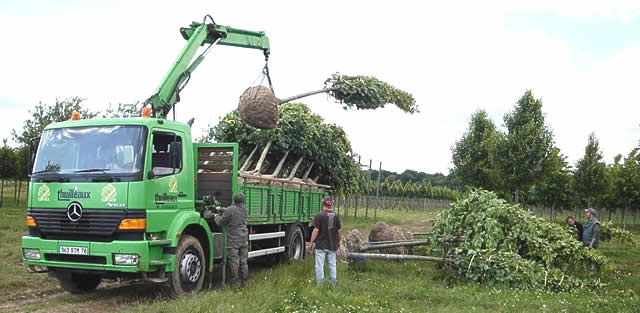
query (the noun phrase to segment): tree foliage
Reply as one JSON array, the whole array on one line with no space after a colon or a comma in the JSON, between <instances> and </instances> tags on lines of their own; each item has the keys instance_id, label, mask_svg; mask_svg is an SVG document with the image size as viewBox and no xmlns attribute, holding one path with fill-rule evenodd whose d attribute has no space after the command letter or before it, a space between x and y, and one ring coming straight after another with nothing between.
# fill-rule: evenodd
<instances>
[{"instance_id":1,"label":"tree foliage","mask_svg":"<svg viewBox=\"0 0 640 313\"><path fill-rule=\"evenodd\" d=\"M479 110L471 116L469 127L460 140L457 141L452 148L453 175L463 184L491 190L498 190L502 188L501 183L501 176L499 175L497 161L495 157L496 153L496 146L501 136L494 123L483 110Z\"/></svg>"},{"instance_id":2,"label":"tree foliage","mask_svg":"<svg viewBox=\"0 0 640 313\"><path fill-rule=\"evenodd\" d=\"M593 132L588 136L588 142L586 147L584 157L577 161L575 176L576 186L576 190L581 201L589 207L594 204L599 206L602 202L602 197L606 188L606 180L605 171L606 165L603 159L602 153L600 150L598 141Z\"/></svg>"},{"instance_id":3,"label":"tree foliage","mask_svg":"<svg viewBox=\"0 0 640 313\"><path fill-rule=\"evenodd\" d=\"M510 205L490 191L478 190L472 192L466 197L457 201L451 209L443 210L436 221L430 237L432 252L451 260L444 265L454 277L487 285L506 285L518 288L551 290L556 291L572 290L584 286L599 286L596 279L582 279L578 274L583 271L598 271L607 263L607 259L594 250L585 248L582 243L577 241L567 228L534 215L516 205Z\"/></svg>"},{"instance_id":4,"label":"tree foliage","mask_svg":"<svg viewBox=\"0 0 640 313\"><path fill-rule=\"evenodd\" d=\"M571 167L566 160L567 156L562 155L558 147L554 147L550 155L546 161L545 172L540 182L534 188L534 196L538 203L553 209L558 208L570 209L574 205L574 182Z\"/></svg>"},{"instance_id":5,"label":"tree foliage","mask_svg":"<svg viewBox=\"0 0 640 313\"><path fill-rule=\"evenodd\" d=\"M57 99L54 104L47 104L41 102L28 112L33 116L24 121L22 130L12 130L13 139L20 144L28 145L34 139L39 137L46 126L51 123L65 121L70 119L72 112L76 111L80 113L83 118L91 118L95 117L99 114L83 107L82 103L85 99L78 97L72 97L61 100Z\"/></svg>"},{"instance_id":6,"label":"tree foliage","mask_svg":"<svg viewBox=\"0 0 640 313\"><path fill-rule=\"evenodd\" d=\"M516 104L513 111L503 116L507 132L503 140L499 141L496 151L500 169L506 184L514 196L514 202L519 202L519 191L525 190L540 181L544 173L544 166L553 146L553 134L545 122L545 118L542 112L542 103L541 99L535 99L531 91L526 91Z\"/></svg>"},{"instance_id":7,"label":"tree foliage","mask_svg":"<svg viewBox=\"0 0 640 313\"><path fill-rule=\"evenodd\" d=\"M110 104L108 108L104 112L100 113L103 118L118 118L135 117L140 116L142 107L142 105L139 101L135 103L118 103L117 107Z\"/></svg>"},{"instance_id":8,"label":"tree foliage","mask_svg":"<svg viewBox=\"0 0 640 313\"><path fill-rule=\"evenodd\" d=\"M370 76L349 76L336 73L325 81L325 88L330 89L329 94L340 103L344 104L344 108L371 109L381 108L388 104L393 104L405 112L410 113L416 113L418 110L415 100L411 94L396 88L387 83Z\"/></svg>"}]
</instances>

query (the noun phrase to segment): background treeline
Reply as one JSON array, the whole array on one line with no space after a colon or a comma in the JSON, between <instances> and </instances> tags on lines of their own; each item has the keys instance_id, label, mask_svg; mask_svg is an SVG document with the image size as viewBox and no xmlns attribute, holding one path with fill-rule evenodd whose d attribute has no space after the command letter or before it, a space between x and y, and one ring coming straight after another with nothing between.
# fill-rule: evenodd
<instances>
[{"instance_id":1,"label":"background treeline","mask_svg":"<svg viewBox=\"0 0 640 313\"><path fill-rule=\"evenodd\" d=\"M73 97L64 99L57 99L53 104L39 103L29 111L31 116L23 122L23 127L12 131L11 138L17 145L8 145L8 138L4 138L0 152L0 208L4 197L5 185L14 184L15 199L20 199L19 194L25 192L30 152L35 139L39 138L43 130L48 124L68 120L74 111L80 112L83 119L90 118L116 118L132 116L138 116L142 107L141 103L120 104L108 107L105 111L93 111L84 106L84 98ZM440 173L432 174L410 170L399 173L382 170L378 194L384 197L399 198L404 203L411 198L420 198L453 200L460 194L455 189L461 187L450 177ZM337 164L329 163L335 171L331 176L341 178L337 181L331 181L332 185L338 185L335 191L336 196L344 199L349 196L376 196L378 171L374 170L368 171L362 170L358 162L358 155L352 152L347 138L338 126L331 125L341 136L342 140L332 140L331 143L342 142L345 147L338 147L347 157ZM301 109L293 112L289 126L297 132L290 138L277 133L260 134L249 131L242 138L255 139L247 143L255 145L261 139L275 141L274 148L282 141L287 143L288 149L301 148L295 146L295 142L300 141L302 129L317 127L317 117ZM327 155L326 159L335 163L335 153L327 153L323 147L312 151L299 150L310 155ZM206 132L205 139L214 140L211 127ZM307 144L306 148L313 145ZM276 148L271 150L277 152Z\"/></svg>"},{"instance_id":2,"label":"background treeline","mask_svg":"<svg viewBox=\"0 0 640 313\"><path fill-rule=\"evenodd\" d=\"M532 205L549 209L554 214L565 211L581 214L580 209L592 207L610 213L619 212L624 224L629 211L636 215L640 205L640 145L631 150L618 155L608 163L604 159L595 133L589 134L583 156L573 165L569 164L566 157L555 144L552 130L545 122L545 117L542 111L542 101L533 97L532 91L527 91L517 102L512 111L504 115L504 129L499 129L484 110L479 110L471 115L468 129L452 147L453 175L455 180L463 185L495 191L507 200L525 205Z\"/></svg>"}]
</instances>

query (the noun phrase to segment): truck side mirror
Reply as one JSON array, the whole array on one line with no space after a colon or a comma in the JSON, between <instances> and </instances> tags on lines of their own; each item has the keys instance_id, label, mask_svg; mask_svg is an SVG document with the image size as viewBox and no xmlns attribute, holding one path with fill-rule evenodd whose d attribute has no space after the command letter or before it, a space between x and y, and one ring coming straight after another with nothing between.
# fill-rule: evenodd
<instances>
[{"instance_id":1,"label":"truck side mirror","mask_svg":"<svg viewBox=\"0 0 640 313\"><path fill-rule=\"evenodd\" d=\"M28 164L27 173L29 176L33 171L33 167L35 162L35 158L39 144L41 138L39 137L32 139L29 143L29 160Z\"/></svg>"}]
</instances>

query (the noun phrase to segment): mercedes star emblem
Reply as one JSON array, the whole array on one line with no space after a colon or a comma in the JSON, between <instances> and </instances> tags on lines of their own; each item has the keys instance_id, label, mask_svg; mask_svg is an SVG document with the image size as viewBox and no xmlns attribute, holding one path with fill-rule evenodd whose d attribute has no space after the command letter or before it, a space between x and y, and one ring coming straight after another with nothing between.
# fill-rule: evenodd
<instances>
[{"instance_id":1,"label":"mercedes star emblem","mask_svg":"<svg viewBox=\"0 0 640 313\"><path fill-rule=\"evenodd\" d=\"M83 213L83 209L80 203L76 202L71 202L67 208L67 215L70 221L75 222L79 221L81 218Z\"/></svg>"}]
</instances>

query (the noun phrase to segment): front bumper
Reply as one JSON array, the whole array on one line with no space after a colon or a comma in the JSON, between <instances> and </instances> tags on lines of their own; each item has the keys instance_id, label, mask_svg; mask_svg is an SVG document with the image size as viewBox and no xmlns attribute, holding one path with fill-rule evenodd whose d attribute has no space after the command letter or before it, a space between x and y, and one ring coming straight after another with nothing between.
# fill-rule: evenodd
<instances>
[{"instance_id":1,"label":"front bumper","mask_svg":"<svg viewBox=\"0 0 640 313\"><path fill-rule=\"evenodd\" d=\"M172 268L172 264L168 264L169 260L165 262L151 262L151 260L162 260L163 252L162 247L154 246L150 246L148 241L144 240L140 241L123 241L101 242L78 241L62 240L50 240L29 236L22 236L22 248L40 249L40 260L22 258L25 265L88 270L105 271L128 272L151 272L163 269ZM139 256L139 260L137 265L118 265L114 264L114 254L135 254ZM59 246L80 247L88 248L89 256L72 256L59 254Z\"/></svg>"}]
</instances>

